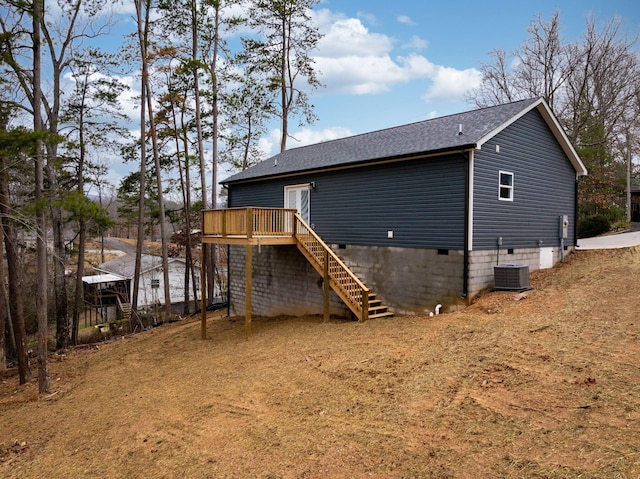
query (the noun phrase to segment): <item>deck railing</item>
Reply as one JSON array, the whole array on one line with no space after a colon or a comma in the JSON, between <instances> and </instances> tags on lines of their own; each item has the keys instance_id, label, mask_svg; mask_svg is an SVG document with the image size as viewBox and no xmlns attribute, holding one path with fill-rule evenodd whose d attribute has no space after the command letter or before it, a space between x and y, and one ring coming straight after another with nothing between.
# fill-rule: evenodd
<instances>
[{"instance_id":1,"label":"deck railing","mask_svg":"<svg viewBox=\"0 0 640 479\"><path fill-rule=\"evenodd\" d=\"M320 274L329 278L332 288L358 318L362 321L367 320L369 307L368 300L370 291L317 234L304 222L296 212L295 216L296 222L295 234L300 249L310 262Z\"/></svg>"},{"instance_id":2,"label":"deck railing","mask_svg":"<svg viewBox=\"0 0 640 479\"><path fill-rule=\"evenodd\" d=\"M203 214L203 225L202 234L206 236L231 237L244 237L251 238L255 236L294 236L294 215L296 210L292 209L272 208L251 208L239 208L212 210L206 210Z\"/></svg>"}]
</instances>

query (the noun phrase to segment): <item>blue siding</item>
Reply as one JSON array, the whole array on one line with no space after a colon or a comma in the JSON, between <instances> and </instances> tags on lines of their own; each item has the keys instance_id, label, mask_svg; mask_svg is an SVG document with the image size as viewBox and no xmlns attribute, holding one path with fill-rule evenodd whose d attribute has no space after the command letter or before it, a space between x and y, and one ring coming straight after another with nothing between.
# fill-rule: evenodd
<instances>
[{"instance_id":1,"label":"blue siding","mask_svg":"<svg viewBox=\"0 0 640 479\"><path fill-rule=\"evenodd\" d=\"M271 182L249 183L245 184L235 185L229 188L228 203L230 208L237 207L244 207L249 206L271 208L284 208L284 186L281 182L273 181Z\"/></svg>"},{"instance_id":2,"label":"blue siding","mask_svg":"<svg viewBox=\"0 0 640 479\"><path fill-rule=\"evenodd\" d=\"M284 203L284 186L314 182L316 186L311 192L311 222L316 232L327 242L341 244L449 249L464 249L464 223L466 154L457 154L444 157L413 160L275 179L252 183L230 185L230 207L249 206L282 207ZM388 238L388 231L393 231L393 238Z\"/></svg>"},{"instance_id":3,"label":"blue siding","mask_svg":"<svg viewBox=\"0 0 640 479\"><path fill-rule=\"evenodd\" d=\"M564 245L573 245L573 233L575 226L575 170L564 153L537 110L533 110L490 140L475 154L474 171L474 196L473 249L496 249L497 237L503 237L502 248L550 247L559 245L559 215L569 215L569 236ZM514 202L498 201L498 175L500 170L512 172L514 176ZM495 151L499 144L499 152Z\"/></svg>"}]
</instances>

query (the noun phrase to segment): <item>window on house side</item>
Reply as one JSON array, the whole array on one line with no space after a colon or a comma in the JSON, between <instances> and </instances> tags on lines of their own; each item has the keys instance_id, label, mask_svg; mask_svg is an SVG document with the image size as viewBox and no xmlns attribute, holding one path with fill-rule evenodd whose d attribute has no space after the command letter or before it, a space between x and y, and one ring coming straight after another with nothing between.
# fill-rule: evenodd
<instances>
[{"instance_id":1,"label":"window on house side","mask_svg":"<svg viewBox=\"0 0 640 479\"><path fill-rule=\"evenodd\" d=\"M502 201L513 201L514 177L513 173L503 171L499 171L499 184L498 199Z\"/></svg>"}]
</instances>

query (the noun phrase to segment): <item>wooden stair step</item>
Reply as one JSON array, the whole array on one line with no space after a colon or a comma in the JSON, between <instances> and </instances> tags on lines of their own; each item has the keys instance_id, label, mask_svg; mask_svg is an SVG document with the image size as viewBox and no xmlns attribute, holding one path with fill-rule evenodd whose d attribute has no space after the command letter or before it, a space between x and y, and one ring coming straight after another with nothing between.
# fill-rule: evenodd
<instances>
[{"instance_id":1,"label":"wooden stair step","mask_svg":"<svg viewBox=\"0 0 640 479\"><path fill-rule=\"evenodd\" d=\"M393 316L393 313L389 311L387 311L383 313L370 314L368 317L369 317L369 319L377 319L391 317Z\"/></svg>"},{"instance_id":2,"label":"wooden stair step","mask_svg":"<svg viewBox=\"0 0 640 479\"><path fill-rule=\"evenodd\" d=\"M377 301L377 302L373 304L371 303L368 304L368 308L369 310L374 309L387 308L387 306L383 304L382 303L381 301Z\"/></svg>"}]
</instances>

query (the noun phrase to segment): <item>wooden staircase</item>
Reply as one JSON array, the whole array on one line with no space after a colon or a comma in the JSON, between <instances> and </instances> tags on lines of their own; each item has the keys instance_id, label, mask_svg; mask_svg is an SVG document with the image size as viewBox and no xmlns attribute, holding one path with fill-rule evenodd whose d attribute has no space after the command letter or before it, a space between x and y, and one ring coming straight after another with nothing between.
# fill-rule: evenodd
<instances>
[{"instance_id":1,"label":"wooden staircase","mask_svg":"<svg viewBox=\"0 0 640 479\"><path fill-rule=\"evenodd\" d=\"M122 320L130 321L132 314L132 307L131 303L127 299L123 300L120 295L117 297L118 309L121 321Z\"/></svg>"},{"instance_id":2,"label":"wooden staircase","mask_svg":"<svg viewBox=\"0 0 640 479\"><path fill-rule=\"evenodd\" d=\"M329 287L335 292L360 321L377 318L391 317L393 314L364 284L304 221L296 212L294 234L297 240L296 244L298 248L316 270L324 278L325 298L325 316L328 316Z\"/></svg>"}]
</instances>

